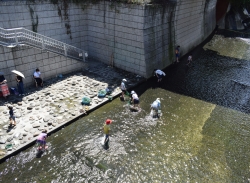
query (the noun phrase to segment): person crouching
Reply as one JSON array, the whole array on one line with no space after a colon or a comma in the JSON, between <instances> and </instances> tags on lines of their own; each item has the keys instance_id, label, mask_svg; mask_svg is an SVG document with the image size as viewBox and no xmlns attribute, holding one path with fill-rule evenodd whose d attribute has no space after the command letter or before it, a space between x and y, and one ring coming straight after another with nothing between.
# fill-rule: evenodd
<instances>
[{"instance_id":1,"label":"person crouching","mask_svg":"<svg viewBox=\"0 0 250 183\"><path fill-rule=\"evenodd\" d=\"M158 112L160 109L161 106L160 103L161 105L160 100L158 97L151 105L151 109L153 110L153 117L159 117Z\"/></svg>"},{"instance_id":2,"label":"person crouching","mask_svg":"<svg viewBox=\"0 0 250 183\"><path fill-rule=\"evenodd\" d=\"M47 134L47 130L43 130L41 134L37 137L38 150L44 150L46 147L46 142Z\"/></svg>"}]
</instances>

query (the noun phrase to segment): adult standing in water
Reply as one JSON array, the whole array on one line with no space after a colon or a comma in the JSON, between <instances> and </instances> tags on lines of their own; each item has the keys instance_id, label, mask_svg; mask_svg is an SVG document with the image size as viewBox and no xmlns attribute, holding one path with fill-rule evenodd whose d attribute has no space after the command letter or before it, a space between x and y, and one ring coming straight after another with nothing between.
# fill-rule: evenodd
<instances>
[{"instance_id":1,"label":"adult standing in water","mask_svg":"<svg viewBox=\"0 0 250 183\"><path fill-rule=\"evenodd\" d=\"M178 63L179 62L180 52L180 46L177 46L175 50L176 62Z\"/></svg>"},{"instance_id":2,"label":"adult standing in water","mask_svg":"<svg viewBox=\"0 0 250 183\"><path fill-rule=\"evenodd\" d=\"M109 147L109 143L108 145L109 142L109 138L111 129L110 130L110 125L112 122L112 120L108 119L107 119L103 127L104 135L105 133L104 147L107 148Z\"/></svg>"},{"instance_id":3,"label":"adult standing in water","mask_svg":"<svg viewBox=\"0 0 250 183\"><path fill-rule=\"evenodd\" d=\"M21 76L17 75L16 74L16 79L18 87L19 95L19 96L24 95L23 79Z\"/></svg>"},{"instance_id":4,"label":"adult standing in water","mask_svg":"<svg viewBox=\"0 0 250 183\"><path fill-rule=\"evenodd\" d=\"M3 96L4 98L5 96L5 100L9 94L10 95L9 89L8 88L7 81L4 76L3 74L1 75L0 76L0 86Z\"/></svg>"},{"instance_id":5,"label":"adult standing in water","mask_svg":"<svg viewBox=\"0 0 250 183\"><path fill-rule=\"evenodd\" d=\"M36 80L37 86L41 86L42 88L43 84L43 79L42 81L40 70L39 71L38 67L34 73L34 79Z\"/></svg>"},{"instance_id":6,"label":"adult standing in water","mask_svg":"<svg viewBox=\"0 0 250 183\"><path fill-rule=\"evenodd\" d=\"M159 79L158 80L157 82L161 82L162 81L162 77L166 75L164 72L158 69L154 69L155 76Z\"/></svg>"},{"instance_id":7,"label":"adult standing in water","mask_svg":"<svg viewBox=\"0 0 250 183\"><path fill-rule=\"evenodd\" d=\"M125 83L126 82L128 81L126 79L122 79L121 86L120 87L122 91L122 97L124 101L124 95L127 91Z\"/></svg>"}]
</instances>

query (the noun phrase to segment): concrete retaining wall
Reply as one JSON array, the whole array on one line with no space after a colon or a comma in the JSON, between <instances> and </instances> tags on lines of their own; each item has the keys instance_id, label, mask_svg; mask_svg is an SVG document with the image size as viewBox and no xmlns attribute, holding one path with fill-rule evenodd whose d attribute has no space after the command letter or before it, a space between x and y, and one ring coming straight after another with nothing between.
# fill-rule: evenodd
<instances>
[{"instance_id":1,"label":"concrete retaining wall","mask_svg":"<svg viewBox=\"0 0 250 183\"><path fill-rule=\"evenodd\" d=\"M203 40L207 38L209 34L213 31L216 26L216 6L217 0L179 0L176 7L175 18L175 44L181 46L181 53L182 55L186 53L203 41Z\"/></svg>"},{"instance_id":2,"label":"concrete retaining wall","mask_svg":"<svg viewBox=\"0 0 250 183\"><path fill-rule=\"evenodd\" d=\"M39 68L42 74L42 76L45 80L57 76L55 75L70 73L76 71L80 71L83 67L83 62L78 61L61 56L53 53L45 52L41 50L34 48L26 46L19 47L13 48L8 48L0 45L0 65L1 71L5 73L4 75L8 82L9 87L16 87L15 74L11 73L12 70L17 70L23 73L26 77L24 81L25 86L33 85L34 83L33 78L33 74L36 68Z\"/></svg>"},{"instance_id":3,"label":"concrete retaining wall","mask_svg":"<svg viewBox=\"0 0 250 183\"><path fill-rule=\"evenodd\" d=\"M87 27L86 22L87 14L84 14L81 6L77 6L74 4L69 4L68 10L64 11L63 4L61 3L53 5L48 1L41 1L33 3L32 1L10 1L4 2L0 1L0 12L1 16L0 23L0 27L5 28L12 28L23 27L27 29L32 30L36 29L38 33L52 38L74 46L83 49L88 49L84 43L86 43ZM68 24L70 27L68 30L66 27ZM64 16L65 12L69 16Z\"/></svg>"},{"instance_id":4,"label":"concrete retaining wall","mask_svg":"<svg viewBox=\"0 0 250 183\"><path fill-rule=\"evenodd\" d=\"M177 44L181 46L181 54L183 55L203 41L212 31L215 27L216 21L215 16L216 4L217 0L173 0L163 5L149 5L123 4L114 2L102 1L97 4L69 4L67 16L64 16L63 3L54 5L47 2L26 3L20 2L14 5L9 2L0 2L0 10L1 14L0 27L8 28L19 27L24 27L32 30L38 22L37 32L75 46L88 51L90 59L95 59L108 64L112 63L116 67L147 77L151 76L153 69L158 68L162 69L171 64L174 60L174 48ZM13 6L16 13L13 15Z\"/></svg>"}]
</instances>

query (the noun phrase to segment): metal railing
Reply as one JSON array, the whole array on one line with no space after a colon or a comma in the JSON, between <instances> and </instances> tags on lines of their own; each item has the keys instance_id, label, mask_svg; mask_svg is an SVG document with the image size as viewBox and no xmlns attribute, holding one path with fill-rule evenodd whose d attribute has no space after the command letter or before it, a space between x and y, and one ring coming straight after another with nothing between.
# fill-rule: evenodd
<instances>
[{"instance_id":1,"label":"metal railing","mask_svg":"<svg viewBox=\"0 0 250 183\"><path fill-rule=\"evenodd\" d=\"M43 50L45 50L59 54L78 60L85 61L85 56L87 56L87 52L84 51L75 47L56 40L42 35L23 28L6 29L0 28L0 44L4 45L8 47L14 47L19 45L23 45L23 44L32 46L37 47Z\"/></svg>"}]
</instances>

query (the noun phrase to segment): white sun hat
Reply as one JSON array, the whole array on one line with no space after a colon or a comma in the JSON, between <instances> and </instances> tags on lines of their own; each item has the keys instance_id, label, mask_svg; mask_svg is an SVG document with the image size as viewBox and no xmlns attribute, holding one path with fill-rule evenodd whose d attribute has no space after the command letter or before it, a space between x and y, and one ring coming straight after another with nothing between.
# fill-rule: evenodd
<instances>
[{"instance_id":1,"label":"white sun hat","mask_svg":"<svg viewBox=\"0 0 250 183\"><path fill-rule=\"evenodd\" d=\"M127 80L126 79L122 79L123 82L127 82Z\"/></svg>"},{"instance_id":2,"label":"white sun hat","mask_svg":"<svg viewBox=\"0 0 250 183\"><path fill-rule=\"evenodd\" d=\"M135 91L131 91L131 94L135 94Z\"/></svg>"}]
</instances>

